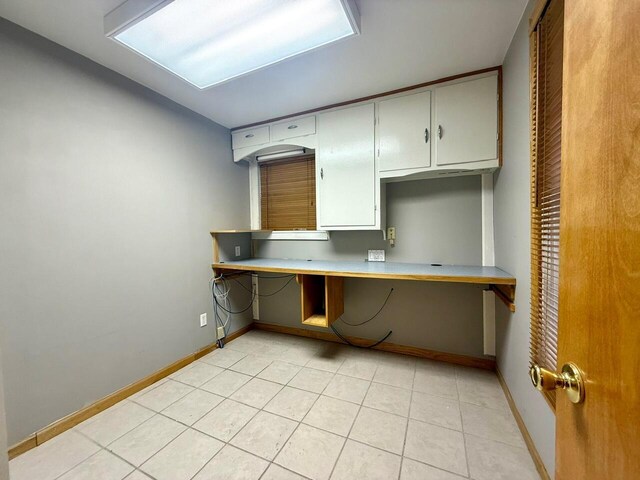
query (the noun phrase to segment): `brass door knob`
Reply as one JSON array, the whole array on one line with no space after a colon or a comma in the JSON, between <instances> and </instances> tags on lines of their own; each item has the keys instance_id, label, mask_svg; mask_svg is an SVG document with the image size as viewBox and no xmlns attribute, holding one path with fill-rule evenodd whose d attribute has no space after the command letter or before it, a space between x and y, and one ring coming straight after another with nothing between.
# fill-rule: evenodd
<instances>
[{"instance_id":1,"label":"brass door knob","mask_svg":"<svg viewBox=\"0 0 640 480\"><path fill-rule=\"evenodd\" d=\"M539 391L548 391L558 389L564 389L572 403L581 403L584 399L585 395L583 375L579 368L574 363L568 363L562 366L562 372L558 374L534 364L530 369L530 377L533 384Z\"/></svg>"}]
</instances>

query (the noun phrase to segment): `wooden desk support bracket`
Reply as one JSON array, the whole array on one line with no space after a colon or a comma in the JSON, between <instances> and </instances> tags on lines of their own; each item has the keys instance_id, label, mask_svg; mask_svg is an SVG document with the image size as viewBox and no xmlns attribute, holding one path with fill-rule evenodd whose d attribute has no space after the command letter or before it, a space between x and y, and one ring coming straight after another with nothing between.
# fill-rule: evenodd
<instances>
[{"instance_id":1,"label":"wooden desk support bracket","mask_svg":"<svg viewBox=\"0 0 640 480\"><path fill-rule=\"evenodd\" d=\"M515 312L516 309L514 301L515 301L515 286L511 285L501 285L491 284L489 287L504 304L508 307L511 312Z\"/></svg>"}]
</instances>

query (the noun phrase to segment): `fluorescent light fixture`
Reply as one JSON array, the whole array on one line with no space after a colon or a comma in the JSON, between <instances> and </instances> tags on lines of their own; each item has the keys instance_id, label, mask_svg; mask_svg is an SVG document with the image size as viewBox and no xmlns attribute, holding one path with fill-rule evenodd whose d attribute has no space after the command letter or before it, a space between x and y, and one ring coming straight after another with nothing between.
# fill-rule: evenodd
<instances>
[{"instance_id":1,"label":"fluorescent light fixture","mask_svg":"<svg viewBox=\"0 0 640 480\"><path fill-rule=\"evenodd\" d=\"M128 0L104 17L105 33L111 38L201 89L216 85L347 37L359 34L359 15L353 0Z\"/></svg>"},{"instance_id":2,"label":"fluorescent light fixture","mask_svg":"<svg viewBox=\"0 0 640 480\"><path fill-rule=\"evenodd\" d=\"M297 149L295 150L283 151L269 154L259 155L256 158L257 161L260 162L277 159L292 157L306 154L306 149Z\"/></svg>"}]
</instances>

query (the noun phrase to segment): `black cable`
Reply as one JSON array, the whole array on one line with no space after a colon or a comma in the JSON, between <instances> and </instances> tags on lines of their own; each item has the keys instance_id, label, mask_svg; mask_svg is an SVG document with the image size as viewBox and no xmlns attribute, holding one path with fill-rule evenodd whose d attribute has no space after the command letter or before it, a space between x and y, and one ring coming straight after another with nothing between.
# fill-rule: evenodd
<instances>
[{"instance_id":1,"label":"black cable","mask_svg":"<svg viewBox=\"0 0 640 480\"><path fill-rule=\"evenodd\" d=\"M287 276L279 277L280 278L289 278L289 279L281 288L274 292L269 294L257 294L258 297L269 297L274 295L278 293L284 289L295 277L295 275L289 275L291 276ZM250 293L253 293L253 291L249 289L239 281L235 278L231 277L231 280L235 281L239 285L245 290Z\"/></svg>"},{"instance_id":2,"label":"black cable","mask_svg":"<svg viewBox=\"0 0 640 480\"><path fill-rule=\"evenodd\" d=\"M230 314L241 314L249 310L252 306L255 300L256 296L259 296L255 292L249 291L246 287L236 280L234 280L246 290L253 294L250 302L248 306L243 309L238 311L234 311L228 310L219 303L216 295L215 294L215 290L212 292L215 303L217 307ZM295 275L291 275L288 281L279 289L274 292L269 294L259 295L262 297L267 297L272 296L282 291L295 277ZM224 277L221 277L223 280L224 282ZM215 284L213 288L215 289Z\"/></svg>"},{"instance_id":3,"label":"black cable","mask_svg":"<svg viewBox=\"0 0 640 480\"><path fill-rule=\"evenodd\" d=\"M334 333L344 342L349 345L353 347L366 349L370 349L380 344L386 340L392 333L391 329L381 340L380 340L370 345L366 346L364 346L356 345L348 341L345 337L340 334L332 324L331 326L330 326Z\"/></svg>"},{"instance_id":4,"label":"black cable","mask_svg":"<svg viewBox=\"0 0 640 480\"><path fill-rule=\"evenodd\" d=\"M379 315L386 305L390 297L394 290L392 287L384 302L380 308L375 315L374 315L370 318L362 322L353 324L351 323L346 322L342 316L341 315L340 320L344 323L349 326L360 326L365 324L371 321L377 317Z\"/></svg>"},{"instance_id":5,"label":"black cable","mask_svg":"<svg viewBox=\"0 0 640 480\"><path fill-rule=\"evenodd\" d=\"M249 272L240 272L232 274L234 275L254 276L260 279L277 279L288 278L292 276L296 277L295 276L294 274L281 275L273 276L261 276L255 273Z\"/></svg>"}]
</instances>

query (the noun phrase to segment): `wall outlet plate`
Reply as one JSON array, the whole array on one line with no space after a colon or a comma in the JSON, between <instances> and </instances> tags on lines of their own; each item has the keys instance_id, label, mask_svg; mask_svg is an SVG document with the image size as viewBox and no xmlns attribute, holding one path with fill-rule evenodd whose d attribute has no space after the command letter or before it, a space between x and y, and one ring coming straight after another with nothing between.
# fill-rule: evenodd
<instances>
[{"instance_id":1,"label":"wall outlet plate","mask_svg":"<svg viewBox=\"0 0 640 480\"><path fill-rule=\"evenodd\" d=\"M207 325L207 313L204 313L200 315L200 327L203 327Z\"/></svg>"},{"instance_id":2,"label":"wall outlet plate","mask_svg":"<svg viewBox=\"0 0 640 480\"><path fill-rule=\"evenodd\" d=\"M238 257L241 255L241 247L239 246L235 246L235 256Z\"/></svg>"},{"instance_id":3,"label":"wall outlet plate","mask_svg":"<svg viewBox=\"0 0 640 480\"><path fill-rule=\"evenodd\" d=\"M385 251L383 250L368 250L368 261L371 262L384 262L385 260Z\"/></svg>"},{"instance_id":4,"label":"wall outlet plate","mask_svg":"<svg viewBox=\"0 0 640 480\"><path fill-rule=\"evenodd\" d=\"M221 339L225 338L225 336L224 327L220 326L218 326L217 329L217 339Z\"/></svg>"}]
</instances>

